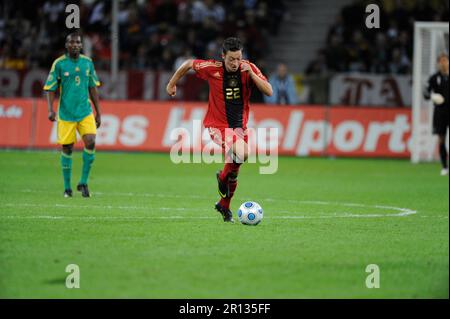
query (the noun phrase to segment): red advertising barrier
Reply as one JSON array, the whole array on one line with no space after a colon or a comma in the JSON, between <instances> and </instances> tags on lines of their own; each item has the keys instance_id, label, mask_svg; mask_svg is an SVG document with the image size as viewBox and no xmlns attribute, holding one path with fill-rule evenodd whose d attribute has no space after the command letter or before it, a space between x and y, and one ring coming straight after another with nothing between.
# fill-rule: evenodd
<instances>
[{"instance_id":1,"label":"red advertising barrier","mask_svg":"<svg viewBox=\"0 0 450 319\"><path fill-rule=\"evenodd\" d=\"M34 128L33 123L33 112L35 108L35 100L31 99L0 99L0 147L30 147L33 140L32 132Z\"/></svg>"},{"instance_id":2,"label":"red advertising barrier","mask_svg":"<svg viewBox=\"0 0 450 319\"><path fill-rule=\"evenodd\" d=\"M330 155L340 156L344 155L357 156L403 157L410 157L412 121L411 116L411 110L407 109L366 109L342 107L336 108L332 107L329 115L332 132L328 135L329 141L329 146L327 152Z\"/></svg>"},{"instance_id":3,"label":"red advertising barrier","mask_svg":"<svg viewBox=\"0 0 450 319\"><path fill-rule=\"evenodd\" d=\"M284 155L309 156L325 155L334 156L385 157L410 157L411 119L411 111L407 109L377 108L364 109L363 108L306 106L297 107L252 105L248 126L256 129L269 128L277 128L278 140L268 142L268 148L278 147L278 153ZM206 112L206 105L201 102L145 102L123 101L101 101L102 125L98 132L96 145L98 149L128 151L169 151L176 142L178 135L190 135L191 149L198 150L210 139L200 124ZM46 102L42 99L31 100L27 99L0 99L0 147L21 147L56 148L56 123L48 122ZM260 148L261 139L250 139L250 144L257 144ZM79 141L76 147L83 147Z\"/></svg>"}]
</instances>

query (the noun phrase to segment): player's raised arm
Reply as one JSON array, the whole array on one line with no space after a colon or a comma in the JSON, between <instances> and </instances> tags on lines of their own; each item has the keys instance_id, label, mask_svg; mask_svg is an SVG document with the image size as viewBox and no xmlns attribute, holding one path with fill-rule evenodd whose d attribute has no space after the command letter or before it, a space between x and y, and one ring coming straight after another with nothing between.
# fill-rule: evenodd
<instances>
[{"instance_id":1,"label":"player's raised arm","mask_svg":"<svg viewBox=\"0 0 450 319\"><path fill-rule=\"evenodd\" d=\"M243 61L241 65L241 71L244 72L249 72L249 74L252 80L260 91L264 94L268 96L272 96L273 92L271 84L269 82L255 65L250 63L246 61Z\"/></svg>"},{"instance_id":2,"label":"player's raised arm","mask_svg":"<svg viewBox=\"0 0 450 319\"><path fill-rule=\"evenodd\" d=\"M187 72L193 68L193 61L194 60L190 59L184 62L176 71L173 75L166 87L166 90L169 96L174 97L176 94L176 84Z\"/></svg>"}]
</instances>

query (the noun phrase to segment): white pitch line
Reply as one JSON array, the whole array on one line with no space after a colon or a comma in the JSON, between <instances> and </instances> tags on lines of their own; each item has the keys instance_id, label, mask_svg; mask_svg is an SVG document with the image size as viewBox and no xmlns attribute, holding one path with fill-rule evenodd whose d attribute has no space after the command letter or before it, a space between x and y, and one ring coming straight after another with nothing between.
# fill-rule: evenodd
<instances>
[{"instance_id":1,"label":"white pitch line","mask_svg":"<svg viewBox=\"0 0 450 319\"><path fill-rule=\"evenodd\" d=\"M391 209L399 211L412 211L409 209L390 206L371 205L356 203L335 202L327 201L298 200L292 199L281 199L267 198L263 200L270 202L274 202L278 201L285 202L302 204L325 205L338 205L350 207L359 207L366 208L368 207L386 209ZM186 195L158 193L144 193L122 192L107 192L109 193L101 192L93 192L94 196L95 195L105 196L103 195L112 196L139 197L148 197L171 198L184 198L207 199L212 199L206 196L192 195ZM34 190L26 189L21 192L28 193L50 193L50 191Z\"/></svg>"},{"instance_id":2,"label":"white pitch line","mask_svg":"<svg viewBox=\"0 0 450 319\"><path fill-rule=\"evenodd\" d=\"M0 216L0 219L36 220L81 220L92 221L111 220L115 221L128 220L151 220L160 219L164 220L179 219L179 220L186 219L198 220L201 219L217 219L220 217L206 216L54 216L48 215L26 216L10 215L8 216ZM320 219L343 218L372 218L395 217L402 217L404 216L381 215L372 214L370 215L353 215L331 216L278 216L266 217L266 219L273 220L281 219L282 220L289 219L293 220L312 219ZM422 218L439 218L448 219L448 216L419 216Z\"/></svg>"},{"instance_id":3,"label":"white pitch line","mask_svg":"<svg viewBox=\"0 0 450 319\"><path fill-rule=\"evenodd\" d=\"M174 207L157 207L135 206L125 206L121 205L117 206L109 205L80 205L58 204L44 204L22 203L6 203L4 204L0 204L0 207L7 207L11 208L24 207L47 208L53 208L76 209L83 208L87 209L114 210L125 210L148 211L181 211L186 212L190 211L195 212L211 212L213 208L196 208ZM403 209L399 213L395 214L356 214L348 212L332 213L331 214L324 212L316 212L317 216L288 216L289 213L298 215L305 214L304 212L292 211L277 211L278 214L283 214L287 215L279 218L327 218L358 217L366 216L371 217L386 217L384 216L400 217L413 214L416 212ZM380 208L386 208L385 206Z\"/></svg>"},{"instance_id":4,"label":"white pitch line","mask_svg":"<svg viewBox=\"0 0 450 319\"><path fill-rule=\"evenodd\" d=\"M204 199L210 199L210 197L203 196L197 195L180 195L176 194L154 193L143 193L123 192L99 192L95 191L90 193L94 196L100 195L101 196L107 195L105 196L110 196L114 197L118 196L129 197L148 197L169 198L181 198ZM34 190L26 189L21 191L21 192L26 193L51 193L50 191Z\"/></svg>"},{"instance_id":5,"label":"white pitch line","mask_svg":"<svg viewBox=\"0 0 450 319\"><path fill-rule=\"evenodd\" d=\"M215 217L199 216L196 217L192 216L122 216L124 217L118 216L53 216L49 215L31 216L14 216L10 215L6 216L0 217L0 219L7 219L30 220L41 220L45 219L50 220L80 220L91 221L112 220L116 221L127 220L151 220L160 219L164 220L179 219L191 219L195 220L202 219L218 219L219 216ZM311 219L318 219L341 218L346 218L353 217L360 218L363 216L274 216L266 219L273 220L280 219L284 220L288 219L292 220ZM386 217L381 215L377 217ZM376 216L371 216L372 218Z\"/></svg>"},{"instance_id":6,"label":"white pitch line","mask_svg":"<svg viewBox=\"0 0 450 319\"><path fill-rule=\"evenodd\" d=\"M100 209L113 210L117 209L124 210L137 210L150 211L154 210L167 211L201 211L208 212L212 209L202 208L169 207L158 207L136 206L121 206L105 205L79 205L57 204L43 204L21 203L8 203L4 204L0 204L0 207L26 207L49 208L56 208L77 209L81 208L92 209ZM399 213L393 214L358 214L346 212L342 212L329 214L320 218L347 217L401 217L416 214L417 212L404 208L385 206L374 206L357 204L366 207L374 207L382 209L390 209L399 211ZM280 214L304 214L303 212L283 211L276 211ZM354 204L344 203L339 203L342 206L349 206ZM316 214L328 214L325 212L316 212ZM301 216L298 218L308 218L311 216ZM336 203L330 203L330 205L335 205Z\"/></svg>"},{"instance_id":7,"label":"white pitch line","mask_svg":"<svg viewBox=\"0 0 450 319\"><path fill-rule=\"evenodd\" d=\"M40 219L63 220L63 219L70 220L129 220L137 220L158 219L216 219L220 216L215 217L197 216L198 217L192 216L56 216L48 215L26 216L11 215L7 216L0 217L0 218L9 219Z\"/></svg>"},{"instance_id":8,"label":"white pitch line","mask_svg":"<svg viewBox=\"0 0 450 319\"><path fill-rule=\"evenodd\" d=\"M165 219L205 219L214 218L216 217L198 216L56 216L48 215L28 216L14 215L12 216L0 216L0 218L15 219L69 219L92 220L120 220ZM76 209L80 208L100 209L141 210L150 211L154 210L167 211L199 211L212 212L212 209L196 209L180 208L162 207L154 208L130 206L113 206L109 205L103 206L98 205L92 206L76 206L56 204L52 205L48 204L43 205L39 204L15 204L10 203L0 205L0 207L24 207L47 208L57 208ZM395 214L363 214L345 213L329 215L319 215L324 213L320 212L316 215L309 216L301 215L303 212L280 212L278 213L291 214L296 214L293 216L289 215L277 216L271 216L267 219L290 219L294 220L307 219L319 219L342 218L373 218L396 217L403 217L416 213L413 211L408 212L403 212Z\"/></svg>"},{"instance_id":9,"label":"white pitch line","mask_svg":"<svg viewBox=\"0 0 450 319\"><path fill-rule=\"evenodd\" d=\"M0 204L0 207L26 207L49 208L59 208L76 209L80 208L93 209L99 209L112 210L116 209L127 210L143 210L147 211L151 210L172 211L197 211L201 210L206 211L210 211L210 209L190 209L182 207L156 207L134 206L126 206L118 205L120 206L104 205L79 205L57 204L43 204L21 203L8 203L4 204Z\"/></svg>"},{"instance_id":10,"label":"white pitch line","mask_svg":"<svg viewBox=\"0 0 450 319\"><path fill-rule=\"evenodd\" d=\"M394 211L398 213L380 214L359 214L343 212L339 215L335 214L331 215L301 216L302 212L278 212L283 214L296 214L296 216L273 216L269 218L290 219L303 219L326 218L370 218L393 217L402 217L417 214L417 211L406 208L402 208L393 206L375 205L370 205L358 203L335 202L327 201L296 200L292 199L282 199L266 198L265 201L272 202L280 201L298 204L307 204L328 206L332 205L337 206L367 208L373 208ZM157 207L123 206L101 205L90 205L74 206L62 204L47 205L33 204L17 204L3 204L4 206L15 207L22 205L33 207L49 207L72 208L108 209L141 210L182 211L203 211L208 212L212 209L200 208L196 209L163 207ZM185 198L208 199L210 197L193 195L181 195L158 193L144 193L122 192L107 193L99 192L94 192L93 195L99 195L135 197L148 197L171 198ZM47 191L26 189L21 191L27 193L50 193ZM316 214L324 214L322 211Z\"/></svg>"}]
</instances>

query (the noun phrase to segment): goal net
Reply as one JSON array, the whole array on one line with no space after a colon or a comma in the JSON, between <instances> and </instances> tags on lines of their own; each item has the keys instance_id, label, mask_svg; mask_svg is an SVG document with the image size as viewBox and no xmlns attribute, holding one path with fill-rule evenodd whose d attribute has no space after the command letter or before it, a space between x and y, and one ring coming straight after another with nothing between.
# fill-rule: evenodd
<instances>
[{"instance_id":1,"label":"goal net","mask_svg":"<svg viewBox=\"0 0 450 319\"><path fill-rule=\"evenodd\" d=\"M413 163L426 162L438 160L437 141L437 137L432 135L432 124L433 106L432 102L424 99L423 94L425 88L429 77L437 71L437 56L442 52L449 53L449 24L438 22L415 22L414 31L413 88L412 95L412 119L413 123L412 130L412 139L411 160ZM448 145L448 133L447 135L447 147Z\"/></svg>"}]
</instances>

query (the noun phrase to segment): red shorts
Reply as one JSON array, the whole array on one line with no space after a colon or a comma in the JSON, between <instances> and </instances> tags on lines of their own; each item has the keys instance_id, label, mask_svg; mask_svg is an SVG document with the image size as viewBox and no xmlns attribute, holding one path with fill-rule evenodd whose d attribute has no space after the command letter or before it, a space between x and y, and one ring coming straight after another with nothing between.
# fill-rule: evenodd
<instances>
[{"instance_id":1,"label":"red shorts","mask_svg":"<svg viewBox=\"0 0 450 319\"><path fill-rule=\"evenodd\" d=\"M248 137L247 130L242 128L234 128L236 129L228 128L221 128L207 127L212 140L217 144L223 148L229 148L238 140L242 140L246 143L248 143Z\"/></svg>"}]
</instances>

